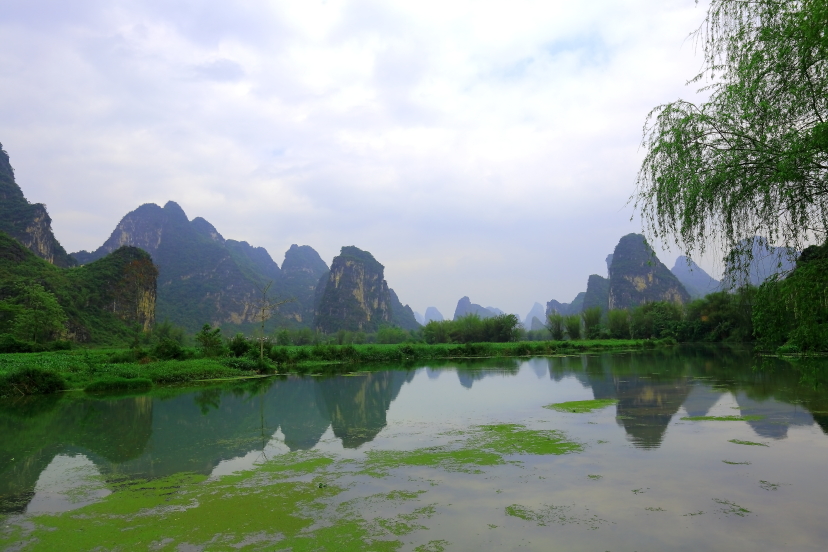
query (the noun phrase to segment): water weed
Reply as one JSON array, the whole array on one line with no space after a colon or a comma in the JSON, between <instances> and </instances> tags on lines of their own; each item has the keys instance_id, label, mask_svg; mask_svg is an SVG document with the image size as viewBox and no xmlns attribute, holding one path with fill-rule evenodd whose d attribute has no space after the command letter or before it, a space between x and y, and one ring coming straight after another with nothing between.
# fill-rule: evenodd
<instances>
[{"instance_id":1,"label":"water weed","mask_svg":"<svg viewBox=\"0 0 828 552\"><path fill-rule=\"evenodd\" d=\"M618 403L617 399L593 399L595 400L575 401L556 403L544 406L546 408L560 412L583 413L588 413L605 408Z\"/></svg>"}]
</instances>

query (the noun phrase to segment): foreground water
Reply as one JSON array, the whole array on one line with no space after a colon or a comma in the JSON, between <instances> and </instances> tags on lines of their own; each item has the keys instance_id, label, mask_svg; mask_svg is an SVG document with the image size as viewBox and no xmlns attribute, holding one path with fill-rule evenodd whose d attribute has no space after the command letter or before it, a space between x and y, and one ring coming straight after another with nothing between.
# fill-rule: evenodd
<instances>
[{"instance_id":1,"label":"foreground water","mask_svg":"<svg viewBox=\"0 0 828 552\"><path fill-rule=\"evenodd\" d=\"M826 458L828 454L828 363L758 361L743 349L686 347L659 351L404 367L339 376L274 378L140 396L96 398L73 394L0 403L0 546L7 550L600 550L823 550L828 539ZM604 402L549 408L550 404L606 398Z\"/></svg>"}]
</instances>

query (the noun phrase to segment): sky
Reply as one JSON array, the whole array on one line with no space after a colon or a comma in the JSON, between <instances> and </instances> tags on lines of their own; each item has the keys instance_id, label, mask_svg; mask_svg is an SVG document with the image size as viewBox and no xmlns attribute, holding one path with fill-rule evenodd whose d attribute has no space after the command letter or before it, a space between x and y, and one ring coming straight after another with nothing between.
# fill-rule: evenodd
<instances>
[{"instance_id":1,"label":"sky","mask_svg":"<svg viewBox=\"0 0 828 552\"><path fill-rule=\"evenodd\" d=\"M375 1L1 0L0 17L0 141L10 156L18 183L30 201L46 203L57 237L69 252L100 247L124 215L144 203L178 202L190 218L205 217L226 237L265 247L279 265L291 244L310 245L329 263L342 246L353 245L371 252L385 267L386 281L417 312L433 305L450 318L459 298L525 316L535 302L572 301L592 273L606 275L605 259L623 235L643 229L629 201L644 152L640 147L644 119L654 106L681 98L698 102L696 86L685 84L702 68L702 56L689 36L703 21L707 3L692 0L490 1ZM660 259L670 268L681 251L655 244ZM702 258L700 264L715 275L717 263Z\"/></svg>"}]
</instances>

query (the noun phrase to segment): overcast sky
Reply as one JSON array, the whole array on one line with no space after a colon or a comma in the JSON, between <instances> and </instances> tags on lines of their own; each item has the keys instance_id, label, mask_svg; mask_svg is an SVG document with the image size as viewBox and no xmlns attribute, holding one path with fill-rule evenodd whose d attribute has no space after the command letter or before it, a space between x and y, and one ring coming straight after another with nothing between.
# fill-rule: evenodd
<instances>
[{"instance_id":1,"label":"overcast sky","mask_svg":"<svg viewBox=\"0 0 828 552\"><path fill-rule=\"evenodd\" d=\"M226 237L265 247L279 265L291 243L312 245L329 264L344 244L368 250L385 266L388 284L419 313L433 305L450 317L460 296L525 316L535 301L568 301L585 288L589 273L606 274L605 259L622 235L642 229L628 202L643 153L639 146L644 119L653 106L680 98L695 99L695 87L684 84L701 69L701 56L688 36L703 20L707 5L689 0L493 1L371 1L1 0L0 27L0 141L10 154L18 182L30 201L46 203L58 238L68 251L97 249L124 215L143 203L176 200L190 217L204 216ZM658 252L669 268L680 251Z\"/></svg>"}]
</instances>

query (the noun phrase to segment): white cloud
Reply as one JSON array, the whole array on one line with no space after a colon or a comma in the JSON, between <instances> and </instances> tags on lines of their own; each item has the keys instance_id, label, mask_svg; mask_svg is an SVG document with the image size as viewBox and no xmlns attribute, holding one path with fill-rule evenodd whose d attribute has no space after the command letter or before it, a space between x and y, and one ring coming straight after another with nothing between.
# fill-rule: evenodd
<instances>
[{"instance_id":1,"label":"white cloud","mask_svg":"<svg viewBox=\"0 0 828 552\"><path fill-rule=\"evenodd\" d=\"M705 8L690 1L500 2L284 2L94 1L66 3L30 0L7 2L0 24L0 139L12 157L19 181L30 200L47 202L59 238L69 250L90 249L102 243L122 215L145 202L179 201L190 217L204 216L226 236L265 246L278 261L291 243L310 244L328 260L345 244L369 249L387 268L388 283L419 312L433 304L449 316L461 295L524 315L534 301L569 300L585 287L588 273L605 273L604 259L621 235L641 229L626 206L641 155L637 148L645 115L656 104L695 94L683 83L699 69L700 61L686 37L702 20Z\"/></svg>"}]
</instances>

